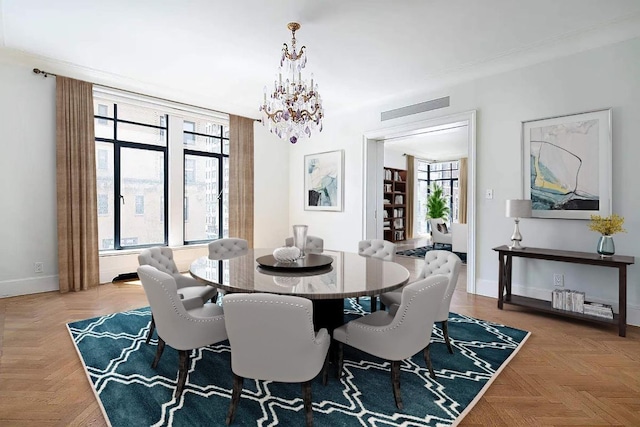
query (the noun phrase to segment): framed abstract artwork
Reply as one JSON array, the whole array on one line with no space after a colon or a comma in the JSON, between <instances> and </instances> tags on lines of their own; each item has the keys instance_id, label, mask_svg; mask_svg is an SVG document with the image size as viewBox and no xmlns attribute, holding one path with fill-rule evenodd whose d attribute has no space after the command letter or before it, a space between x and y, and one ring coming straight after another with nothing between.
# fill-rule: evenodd
<instances>
[{"instance_id":1,"label":"framed abstract artwork","mask_svg":"<svg viewBox=\"0 0 640 427\"><path fill-rule=\"evenodd\" d=\"M522 158L524 199L532 199L532 216L540 218L589 219L591 215L610 216L612 203L612 156L611 109L594 111L522 122Z\"/></svg>"},{"instance_id":2,"label":"framed abstract artwork","mask_svg":"<svg viewBox=\"0 0 640 427\"><path fill-rule=\"evenodd\" d=\"M328 211L342 211L343 185L343 150L334 151L307 155L304 156L304 174L305 210Z\"/></svg>"}]
</instances>

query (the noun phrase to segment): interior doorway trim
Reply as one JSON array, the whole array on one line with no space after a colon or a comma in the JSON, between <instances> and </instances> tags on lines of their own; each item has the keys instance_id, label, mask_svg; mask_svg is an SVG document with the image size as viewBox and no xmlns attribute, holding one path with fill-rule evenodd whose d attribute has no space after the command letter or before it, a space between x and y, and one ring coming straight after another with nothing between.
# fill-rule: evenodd
<instances>
[{"instance_id":1,"label":"interior doorway trim","mask_svg":"<svg viewBox=\"0 0 640 427\"><path fill-rule=\"evenodd\" d=\"M377 234L382 228L382 194L383 144L385 139L408 136L419 133L421 129L464 121L468 122L468 185L467 197L468 205L468 246L469 250L467 260L467 292L476 294L476 246L475 242L476 216L476 110L463 112L365 132L363 136L363 202L362 239L383 238Z\"/></svg>"}]
</instances>

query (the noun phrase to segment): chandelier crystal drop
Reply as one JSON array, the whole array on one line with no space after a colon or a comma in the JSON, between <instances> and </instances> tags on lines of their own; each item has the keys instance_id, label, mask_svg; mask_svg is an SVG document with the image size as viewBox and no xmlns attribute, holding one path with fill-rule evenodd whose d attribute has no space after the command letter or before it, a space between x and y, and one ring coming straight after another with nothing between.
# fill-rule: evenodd
<instances>
[{"instance_id":1,"label":"chandelier crystal drop","mask_svg":"<svg viewBox=\"0 0 640 427\"><path fill-rule=\"evenodd\" d=\"M305 45L297 52L295 33L300 27L299 23L291 22L286 27L292 32L291 51L286 43L283 45L279 71L274 83L271 94L265 85L263 104L259 107L263 114L263 126L267 123L271 132L283 139L287 139L294 144L301 138L311 137L311 131L317 129L322 132L322 120L324 115L321 98L312 74L310 83L302 79L302 70L305 66L307 61Z\"/></svg>"}]
</instances>

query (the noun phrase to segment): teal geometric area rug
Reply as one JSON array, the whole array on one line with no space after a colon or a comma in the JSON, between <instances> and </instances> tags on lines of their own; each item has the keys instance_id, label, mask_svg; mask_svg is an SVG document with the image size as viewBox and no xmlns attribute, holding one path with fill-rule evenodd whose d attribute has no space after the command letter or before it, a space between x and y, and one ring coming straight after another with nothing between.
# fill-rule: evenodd
<instances>
[{"instance_id":1,"label":"teal geometric area rug","mask_svg":"<svg viewBox=\"0 0 640 427\"><path fill-rule=\"evenodd\" d=\"M450 312L449 332L454 348L454 355L448 353L439 328L435 327L430 348L437 380L430 379L421 352L401 364L401 392L405 410L399 411L395 406L391 384L390 363L345 346L344 351L345 374L341 380L335 379L335 367L330 367L328 384L323 386L319 375L312 383L314 426L442 426L455 425L463 418L528 338L528 332ZM173 398L178 374L178 353L167 345L156 370L151 368L157 341L145 344L150 318L150 309L146 307L140 309L69 323L68 328L108 423L114 426L223 426L231 397L232 377L228 342L192 351L190 370L184 391L178 402ZM300 385L246 379L233 426L304 426L304 413ZM362 315L369 304L368 298L361 298L362 307L352 299L345 300L345 320Z\"/></svg>"},{"instance_id":2,"label":"teal geometric area rug","mask_svg":"<svg viewBox=\"0 0 640 427\"><path fill-rule=\"evenodd\" d=\"M412 249L405 250L396 252L397 255L419 258L424 258L426 253L429 251L434 250L434 247L429 245L427 246L419 247ZM464 264L467 260L467 254L460 252L453 252L461 259ZM435 249L451 251L451 245L441 245Z\"/></svg>"}]
</instances>

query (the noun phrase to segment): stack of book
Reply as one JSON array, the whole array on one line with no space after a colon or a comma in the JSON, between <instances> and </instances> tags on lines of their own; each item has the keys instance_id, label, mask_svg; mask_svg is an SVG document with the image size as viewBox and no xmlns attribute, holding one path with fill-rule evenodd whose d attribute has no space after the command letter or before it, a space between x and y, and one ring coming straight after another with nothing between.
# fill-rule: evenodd
<instances>
[{"instance_id":1,"label":"stack of book","mask_svg":"<svg viewBox=\"0 0 640 427\"><path fill-rule=\"evenodd\" d=\"M611 305L604 304L591 302L586 302L584 305L584 314L610 319L613 319L613 311Z\"/></svg>"},{"instance_id":2,"label":"stack of book","mask_svg":"<svg viewBox=\"0 0 640 427\"><path fill-rule=\"evenodd\" d=\"M556 309L565 310L574 312L583 313L585 302L585 292L574 291L566 289L563 290L557 289L552 292L552 307Z\"/></svg>"}]
</instances>

